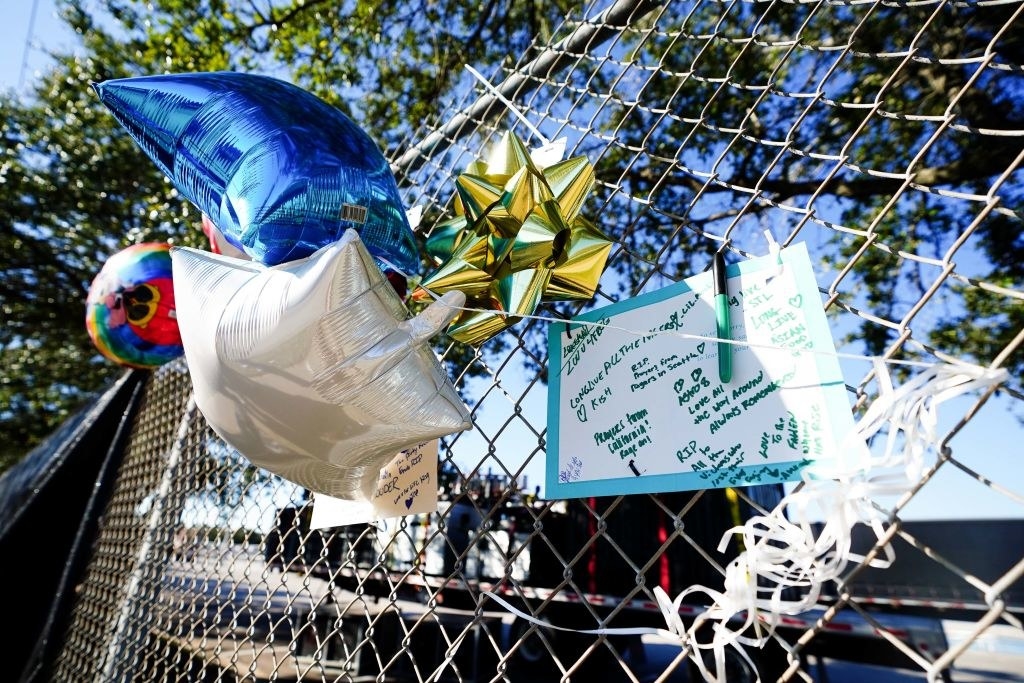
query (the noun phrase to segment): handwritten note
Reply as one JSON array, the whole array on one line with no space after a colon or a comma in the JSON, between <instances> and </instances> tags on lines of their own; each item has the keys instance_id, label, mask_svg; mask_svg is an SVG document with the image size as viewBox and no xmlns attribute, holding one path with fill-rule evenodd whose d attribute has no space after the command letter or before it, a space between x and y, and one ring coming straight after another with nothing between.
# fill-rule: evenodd
<instances>
[{"instance_id":1,"label":"handwritten note","mask_svg":"<svg viewBox=\"0 0 1024 683\"><path fill-rule=\"evenodd\" d=\"M373 498L369 501L349 501L322 495L314 495L310 527L317 529L368 522L411 514L437 512L437 489L438 443L434 440L400 453L387 465L381 468Z\"/></svg>"},{"instance_id":2,"label":"handwritten note","mask_svg":"<svg viewBox=\"0 0 1024 683\"><path fill-rule=\"evenodd\" d=\"M569 323L553 323L548 330L552 374L548 403L549 447L546 468L546 496L554 498L727 487L797 480L802 469L816 460L837 456L840 442L853 427L853 416L830 333L805 246L800 244L782 250L781 256L753 259L727 268L732 340L747 342L731 345L733 372L730 382L719 381L713 282L709 271L663 289L584 314Z\"/></svg>"}]
</instances>

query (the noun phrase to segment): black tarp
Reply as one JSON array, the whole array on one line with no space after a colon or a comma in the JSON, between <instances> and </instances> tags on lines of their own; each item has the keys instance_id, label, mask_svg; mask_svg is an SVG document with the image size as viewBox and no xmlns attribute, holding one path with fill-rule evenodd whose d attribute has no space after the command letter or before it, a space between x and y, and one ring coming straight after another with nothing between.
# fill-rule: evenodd
<instances>
[{"instance_id":1,"label":"black tarp","mask_svg":"<svg viewBox=\"0 0 1024 683\"><path fill-rule=\"evenodd\" d=\"M910 520L901 522L901 529L927 550L917 548L899 534L892 540L893 562L889 567L865 567L849 580L845 587L855 599L871 598L900 612L934 614L936 609L953 610L951 606L962 602L967 610L983 608L985 597L982 591L970 584L960 573L974 577L986 584L994 584L1010 573L1020 561L1024 540L1024 519L967 519L954 520ZM1009 608L1019 613L1024 611L1024 577L1005 585L999 595ZM858 525L853 528L851 551L864 556L876 543L878 538L869 526ZM827 584L825 596L834 598L834 585ZM939 558L943 558L958 569L957 573L943 565ZM976 614L963 617L975 620Z\"/></svg>"},{"instance_id":2,"label":"black tarp","mask_svg":"<svg viewBox=\"0 0 1024 683\"><path fill-rule=\"evenodd\" d=\"M98 520L105 507L131 425L131 421L142 394L149 371L129 370L95 400L72 416L22 460L0 476L0 583L7 590L9 608L4 640L8 671L22 672L20 681L41 681L48 671L55 644L53 638L62 634L70 611L74 588L88 560Z\"/></svg>"}]
</instances>

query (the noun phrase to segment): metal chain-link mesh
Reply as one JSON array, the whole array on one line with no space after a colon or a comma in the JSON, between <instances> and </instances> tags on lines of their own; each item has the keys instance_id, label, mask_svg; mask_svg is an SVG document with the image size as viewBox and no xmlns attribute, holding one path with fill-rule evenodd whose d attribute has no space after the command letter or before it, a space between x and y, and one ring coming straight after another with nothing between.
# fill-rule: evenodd
<instances>
[{"instance_id":1,"label":"metal chain-link mesh","mask_svg":"<svg viewBox=\"0 0 1024 683\"><path fill-rule=\"evenodd\" d=\"M634 2L588 7L490 78L492 90L467 75L460 99L443 103L392 159L409 205L423 207L422 235L453 214L454 177L507 128L535 145L564 136L568 155L587 155L597 171L597 187L583 210L615 243L593 306L623 300L704 270L721 246L736 260L766 254L765 230L780 244L807 243L837 343L843 352L926 362L953 359L1019 369L1023 290L1006 255L1019 252L1024 76L1021 2ZM665 625L651 590L659 585L672 596L695 584L718 589L738 543L717 549L724 532L779 503L781 486L554 501L536 495L546 453L546 320L525 319L478 349L452 342L438 352L473 413L473 429L441 440L439 513L401 518L383 530L369 524L310 531L311 503L305 491L254 467L215 437L192 402L187 367L177 362L153 372L56 668L54 680L247 681L693 680L684 649L661 636L583 633L593 629ZM897 563L888 574L863 563L826 591L821 612L784 619L773 641L751 654L764 679L812 680L834 658L881 662L935 678L963 668L972 648L1008 630L1020 638L1024 544L1018 524L975 528L989 546L954 545L926 525L904 520L935 491L963 491L964 501L947 501L953 515L972 516L968 499L994 501L1021 514L1011 453L980 452L964 434L984 418L989 432L1019 430L1019 377L997 392L954 405L933 465L904 497L887 502ZM871 364L850 360L842 363L855 411L869 405L879 390ZM486 599L492 589L535 620L578 632L546 628ZM996 544L1010 555L995 571L977 559ZM543 317L571 316L583 307L542 305ZM729 662L728 680L745 680L744 661ZM919 567L944 573L942 585L922 580ZM872 535L858 549L867 555L882 549ZM961 632L939 627L940 619L957 617ZM512 102L530 126L511 114L502 99ZM691 619L702 606L684 605L683 615Z\"/></svg>"}]
</instances>

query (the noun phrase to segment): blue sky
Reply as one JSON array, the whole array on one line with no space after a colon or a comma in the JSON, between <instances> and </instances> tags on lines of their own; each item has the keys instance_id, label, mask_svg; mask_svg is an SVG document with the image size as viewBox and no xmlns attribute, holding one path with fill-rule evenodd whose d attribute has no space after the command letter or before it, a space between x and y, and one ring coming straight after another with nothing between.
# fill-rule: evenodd
<instances>
[{"instance_id":1,"label":"blue sky","mask_svg":"<svg viewBox=\"0 0 1024 683\"><path fill-rule=\"evenodd\" d=\"M37 71L47 67L46 49L72 49L76 44L73 36L57 17L53 0L8 0L4 12L7 40L0 42L0 89L26 92L35 79ZM954 456L996 484L1019 494L1024 494L1024 467L1012 464L1017 460L1024 431L1020 419L1009 411L1014 399L994 396L951 442ZM989 488L954 467L948 465L941 468L937 478L917 493L902 515L908 519L996 518L1024 518L1024 507ZM523 403L524 415L534 426L544 425L546 418L545 393L536 386L529 390ZM508 417L506 405L492 400L485 403L479 419L484 432L494 434ZM947 429L956 423L973 404L971 398L956 400L944 405L940 411L941 425ZM843 362L846 381L855 384L868 368L863 362ZM543 463L538 453L526 470L531 487L543 481ZM468 451L486 452L486 443L474 444L482 435L467 433L461 437ZM512 396L521 396L526 387L525 381L522 387L506 386ZM504 463L514 470L517 463ZM509 380L503 375L502 383Z\"/></svg>"},{"instance_id":2,"label":"blue sky","mask_svg":"<svg viewBox=\"0 0 1024 683\"><path fill-rule=\"evenodd\" d=\"M21 78L25 87L33 81L35 72L47 64L45 49L70 47L74 45L73 35L56 15L56 10L53 0L8 0L4 9L7 40L0 41L0 89L17 89ZM21 69L27 54L27 68Z\"/></svg>"}]
</instances>

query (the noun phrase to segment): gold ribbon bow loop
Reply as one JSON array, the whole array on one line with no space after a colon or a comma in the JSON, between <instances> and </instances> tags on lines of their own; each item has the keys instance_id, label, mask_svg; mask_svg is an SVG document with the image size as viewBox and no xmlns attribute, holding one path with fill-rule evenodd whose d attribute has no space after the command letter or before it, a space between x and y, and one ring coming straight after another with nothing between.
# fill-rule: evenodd
<instances>
[{"instance_id":1,"label":"gold ribbon bow loop","mask_svg":"<svg viewBox=\"0 0 1024 683\"><path fill-rule=\"evenodd\" d=\"M570 231L571 235L564 259L554 267L549 283L545 290L545 297L552 301L586 300L592 297L595 293L612 248L613 243L591 222L579 215L573 223Z\"/></svg>"},{"instance_id":2,"label":"gold ribbon bow loop","mask_svg":"<svg viewBox=\"0 0 1024 683\"><path fill-rule=\"evenodd\" d=\"M521 168L507 183L501 201L509 216L522 224L538 205L556 199L544 176L531 165Z\"/></svg>"},{"instance_id":3,"label":"gold ribbon bow loop","mask_svg":"<svg viewBox=\"0 0 1024 683\"><path fill-rule=\"evenodd\" d=\"M504 187L491 183L487 178L463 172L456 180L456 187L458 202L456 210L465 215L470 222L474 223L484 216L486 212L500 201L504 192Z\"/></svg>"},{"instance_id":4,"label":"gold ribbon bow loop","mask_svg":"<svg viewBox=\"0 0 1024 683\"><path fill-rule=\"evenodd\" d=\"M552 268L558 263L564 262L566 247L571 237L569 226L565 223L557 204L553 200L534 207L524 220L509 252L510 265L513 271L539 267Z\"/></svg>"},{"instance_id":5,"label":"gold ribbon bow loop","mask_svg":"<svg viewBox=\"0 0 1024 683\"><path fill-rule=\"evenodd\" d=\"M570 223L576 219L584 201L592 189L596 181L594 169L587 158L583 156L578 156L563 161L544 169L544 175L548 185L557 200L566 221Z\"/></svg>"},{"instance_id":6,"label":"gold ribbon bow loop","mask_svg":"<svg viewBox=\"0 0 1024 683\"><path fill-rule=\"evenodd\" d=\"M463 214L442 222L435 226L426 242L426 251L436 265L440 264L453 253L464 233L464 229L467 225L467 219Z\"/></svg>"},{"instance_id":7,"label":"gold ribbon bow loop","mask_svg":"<svg viewBox=\"0 0 1024 683\"><path fill-rule=\"evenodd\" d=\"M504 131L497 144L490 147L485 154L478 158L475 169L482 169L481 175L490 176L494 182L504 185L522 168L533 166L531 155L527 147L510 131Z\"/></svg>"}]
</instances>

